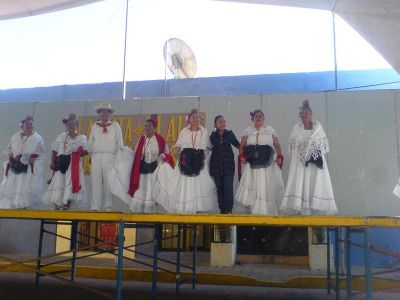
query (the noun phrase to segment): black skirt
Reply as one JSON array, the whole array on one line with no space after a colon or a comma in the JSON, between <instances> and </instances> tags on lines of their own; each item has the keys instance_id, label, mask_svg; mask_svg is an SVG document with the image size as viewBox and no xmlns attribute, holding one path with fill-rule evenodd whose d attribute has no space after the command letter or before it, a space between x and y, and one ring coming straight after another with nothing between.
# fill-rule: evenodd
<instances>
[{"instance_id":1,"label":"black skirt","mask_svg":"<svg viewBox=\"0 0 400 300\"><path fill-rule=\"evenodd\" d=\"M269 166L272 164L275 151L273 148L268 145L249 145L245 147L244 151L247 156L247 160L250 164L251 168L264 168Z\"/></svg>"},{"instance_id":2,"label":"black skirt","mask_svg":"<svg viewBox=\"0 0 400 300\"><path fill-rule=\"evenodd\" d=\"M59 171L63 174L65 174L69 167L71 159L71 155L60 155L56 157L56 165L57 171Z\"/></svg>"},{"instance_id":3,"label":"black skirt","mask_svg":"<svg viewBox=\"0 0 400 300\"><path fill-rule=\"evenodd\" d=\"M323 163L321 151L318 151L318 154L317 158L314 158L312 155L309 160L305 162L305 165L307 168L309 163L315 164L318 168L323 169Z\"/></svg>"},{"instance_id":4,"label":"black skirt","mask_svg":"<svg viewBox=\"0 0 400 300\"><path fill-rule=\"evenodd\" d=\"M12 160L10 164L10 168L13 173L19 175L17 174L27 173L28 165L26 164L24 164L19 161Z\"/></svg>"},{"instance_id":5,"label":"black skirt","mask_svg":"<svg viewBox=\"0 0 400 300\"><path fill-rule=\"evenodd\" d=\"M155 161L151 163L147 163L143 160L141 161L140 174L150 174L154 172L157 167L157 161Z\"/></svg>"},{"instance_id":6,"label":"black skirt","mask_svg":"<svg viewBox=\"0 0 400 300\"><path fill-rule=\"evenodd\" d=\"M205 154L204 150L200 149L185 148L180 152L178 164L179 165L179 169L182 175L193 177L198 176L203 168L204 168L205 162Z\"/></svg>"}]
</instances>

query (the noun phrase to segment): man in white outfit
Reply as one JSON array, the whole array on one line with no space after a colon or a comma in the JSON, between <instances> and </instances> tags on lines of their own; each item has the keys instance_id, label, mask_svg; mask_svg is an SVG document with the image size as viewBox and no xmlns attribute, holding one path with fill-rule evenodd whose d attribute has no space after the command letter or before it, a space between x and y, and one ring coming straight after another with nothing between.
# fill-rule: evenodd
<instances>
[{"instance_id":1,"label":"man in white outfit","mask_svg":"<svg viewBox=\"0 0 400 300\"><path fill-rule=\"evenodd\" d=\"M99 120L92 125L90 135L88 142L88 148L91 155L91 170L92 192L91 210L112 210L112 197L107 175L114 160L116 152L124 145L123 142L122 132L118 123L111 120L110 118L113 111L110 104L104 103L96 107L96 111L99 115Z\"/></svg>"}]
</instances>

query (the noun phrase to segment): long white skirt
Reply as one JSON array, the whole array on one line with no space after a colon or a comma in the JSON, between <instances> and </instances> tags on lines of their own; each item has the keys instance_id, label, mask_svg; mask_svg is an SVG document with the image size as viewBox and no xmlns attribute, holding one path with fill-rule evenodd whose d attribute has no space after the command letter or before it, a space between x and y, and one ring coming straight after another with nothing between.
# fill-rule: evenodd
<instances>
[{"instance_id":1,"label":"long white skirt","mask_svg":"<svg viewBox=\"0 0 400 300\"><path fill-rule=\"evenodd\" d=\"M111 165L111 169L108 173L108 180L110 187L111 193L118 197L129 206L131 205L132 197L128 194L130 181L131 170L134 158L134 151L128 147L125 146L116 152L114 163Z\"/></svg>"},{"instance_id":2,"label":"long white skirt","mask_svg":"<svg viewBox=\"0 0 400 300\"><path fill-rule=\"evenodd\" d=\"M249 163L247 163L242 166L243 170L242 175L235 197L238 202L250 208L251 214L277 215L279 211L279 207L283 196L284 186L281 171L275 162L272 165L266 168L262 168L252 169Z\"/></svg>"},{"instance_id":3,"label":"long white skirt","mask_svg":"<svg viewBox=\"0 0 400 300\"><path fill-rule=\"evenodd\" d=\"M215 184L208 172L206 163L205 166L198 176L192 177L186 176L181 174L178 166L173 169L168 163L161 163L153 174L153 191L156 196L156 200L167 212L182 213L193 213L211 211L217 208L218 204L217 199L217 192Z\"/></svg>"},{"instance_id":4,"label":"long white skirt","mask_svg":"<svg viewBox=\"0 0 400 300\"><path fill-rule=\"evenodd\" d=\"M72 183L70 166L65 174L63 174L59 171L55 172L47 189L43 197L43 201L46 205L51 206L55 205L58 206L65 206L70 200L72 203L72 205L78 208L82 208L86 206L87 202L85 184L84 171L82 166L82 162L80 162L79 174L79 178L81 186L81 190L77 193L72 193Z\"/></svg>"},{"instance_id":5,"label":"long white skirt","mask_svg":"<svg viewBox=\"0 0 400 300\"><path fill-rule=\"evenodd\" d=\"M131 171L134 158L134 152L128 147L124 147L118 151L116 155L115 160L108 175L109 185L110 183L111 192L127 204L132 212L145 213L152 213L156 212L156 202L153 195L154 195L152 187L152 174L141 174L140 179L139 186L132 198L128 193L130 181Z\"/></svg>"},{"instance_id":6,"label":"long white skirt","mask_svg":"<svg viewBox=\"0 0 400 300\"><path fill-rule=\"evenodd\" d=\"M318 168L315 164L309 164L306 168L298 158L293 154L291 162L286 189L280 210L284 213L291 214L302 214L306 215L315 214L330 215L338 212L333 193L329 172L325 158L322 155L323 163L323 169Z\"/></svg>"},{"instance_id":7,"label":"long white skirt","mask_svg":"<svg viewBox=\"0 0 400 300\"><path fill-rule=\"evenodd\" d=\"M140 180L139 187L136 191L131 201L130 206L130 210L134 212L147 213L152 213L156 212L156 203L154 195L155 195L152 188L152 174L140 174Z\"/></svg>"},{"instance_id":8,"label":"long white skirt","mask_svg":"<svg viewBox=\"0 0 400 300\"><path fill-rule=\"evenodd\" d=\"M15 174L10 170L9 170L7 178L3 173L3 180L0 186L0 208L7 209L15 209L28 208L36 204L41 200L43 193L43 161L38 159L34 162L34 170L33 174L31 168L29 165L27 173ZM7 162L4 162L3 166L5 171L7 166Z\"/></svg>"}]
</instances>

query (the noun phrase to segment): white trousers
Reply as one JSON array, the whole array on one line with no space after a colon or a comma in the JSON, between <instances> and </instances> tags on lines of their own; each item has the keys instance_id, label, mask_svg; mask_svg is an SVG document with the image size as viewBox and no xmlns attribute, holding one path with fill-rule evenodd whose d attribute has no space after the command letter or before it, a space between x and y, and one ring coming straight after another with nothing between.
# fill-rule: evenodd
<instances>
[{"instance_id":1,"label":"white trousers","mask_svg":"<svg viewBox=\"0 0 400 300\"><path fill-rule=\"evenodd\" d=\"M112 197L108 180L108 175L107 175L111 168L111 164L113 163L115 154L110 153L93 153L91 157L91 171L92 193L92 197L90 205L91 210L112 210Z\"/></svg>"}]
</instances>

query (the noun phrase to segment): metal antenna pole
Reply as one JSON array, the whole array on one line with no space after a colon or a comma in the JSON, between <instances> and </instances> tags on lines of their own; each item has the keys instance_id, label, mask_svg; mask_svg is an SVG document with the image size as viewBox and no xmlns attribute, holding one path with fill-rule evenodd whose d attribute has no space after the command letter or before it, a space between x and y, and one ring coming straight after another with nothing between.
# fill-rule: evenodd
<instances>
[{"instance_id":1,"label":"metal antenna pole","mask_svg":"<svg viewBox=\"0 0 400 300\"><path fill-rule=\"evenodd\" d=\"M129 3L129 0L126 0L126 8L125 27L125 31L124 46L124 50L123 69L123 79L122 83L123 87L122 94L122 99L125 100L126 100L126 65L127 47L127 40L128 22Z\"/></svg>"}]
</instances>

